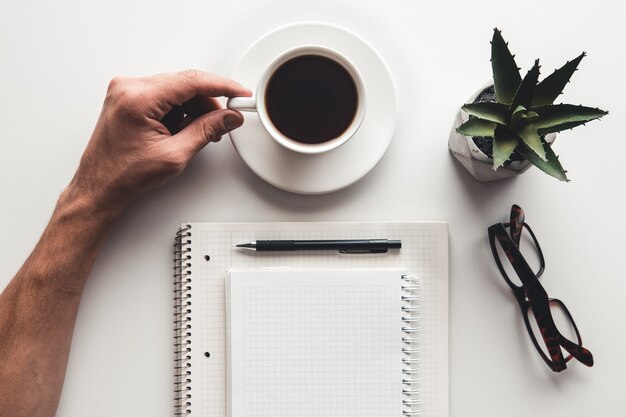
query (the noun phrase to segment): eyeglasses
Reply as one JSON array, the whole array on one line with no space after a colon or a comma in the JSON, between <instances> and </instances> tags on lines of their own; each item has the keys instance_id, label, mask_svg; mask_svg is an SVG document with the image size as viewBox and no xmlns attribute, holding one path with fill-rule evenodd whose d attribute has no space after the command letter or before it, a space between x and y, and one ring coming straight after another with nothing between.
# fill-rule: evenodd
<instances>
[{"instance_id":1,"label":"eyeglasses","mask_svg":"<svg viewBox=\"0 0 626 417\"><path fill-rule=\"evenodd\" d=\"M488 228L489 241L496 264L502 276L511 289L520 307L526 328L534 346L545 362L555 373L566 369L566 363L573 358L588 366L593 366L593 357L590 351L582 346L582 340L578 329L568 309L559 299L549 298L538 278L543 274L545 267L545 262L543 254L536 237L531 228L526 224L523 210L518 205L512 205L509 223L498 223ZM523 228L527 230L530 235L538 261L537 273L533 270L520 251L520 245ZM573 332L577 341L574 342L563 335L558 329L553 314L559 313ZM512 268L521 285L516 284L506 271L505 265ZM538 334L543 340L545 351L537 339ZM565 358L562 349L569 353ZM537 325L538 333L533 326Z\"/></svg>"}]
</instances>

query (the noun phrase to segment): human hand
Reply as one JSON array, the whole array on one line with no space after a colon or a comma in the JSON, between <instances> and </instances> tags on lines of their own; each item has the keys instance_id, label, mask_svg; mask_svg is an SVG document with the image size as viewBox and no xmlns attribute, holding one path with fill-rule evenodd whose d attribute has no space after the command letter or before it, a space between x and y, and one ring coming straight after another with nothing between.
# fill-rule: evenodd
<instances>
[{"instance_id":1,"label":"human hand","mask_svg":"<svg viewBox=\"0 0 626 417\"><path fill-rule=\"evenodd\" d=\"M114 78L110 83L100 116L90 140L84 152L78 169L68 189L74 194L86 199L92 208L115 212L119 212L137 195L161 184L182 172L192 158L208 143L219 141L224 134L240 126L243 122L243 116L235 110L223 109L215 97L250 96L252 92L233 81L216 75L194 70L139 78Z\"/></svg>"}]
</instances>

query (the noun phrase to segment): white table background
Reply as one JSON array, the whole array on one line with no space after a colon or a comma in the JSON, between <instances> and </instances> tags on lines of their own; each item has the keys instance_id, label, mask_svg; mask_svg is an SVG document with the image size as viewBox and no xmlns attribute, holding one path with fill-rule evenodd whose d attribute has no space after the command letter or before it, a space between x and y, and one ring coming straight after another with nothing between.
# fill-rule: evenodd
<instances>
[{"instance_id":1,"label":"white table background","mask_svg":"<svg viewBox=\"0 0 626 417\"><path fill-rule=\"evenodd\" d=\"M180 177L140 200L126 212L111 231L85 289L58 416L171 416L172 408L171 244L174 231L184 221L445 220L450 223L450 403L452 416L575 416L622 415L626 304L626 277L624 273L624 160L626 148L624 68L626 64L626 3L619 1L428 1L194 1L2 1L0 8L1 176L0 288L6 284L24 261L44 228L58 196L71 177L98 116L108 82L114 75L144 75L193 67L228 75L244 49L262 34L281 25L304 20L320 20L345 26L368 40L388 62L398 86L400 113L395 139L381 163L359 183L343 191L323 196L299 196L280 191L258 179L241 161L228 140L209 145ZM612 111L604 120L562 134L554 146L573 181L565 185L534 169L517 179L489 184L476 183L447 151L447 139L457 107L490 77L489 43L494 25L501 28L524 72L540 56L544 75L585 50L589 53L562 98L565 102L597 106ZM497 272L488 247L486 229L493 222L506 220L512 202L523 206L548 259L543 282L549 294L565 300L597 362L591 370L573 361L564 373L555 376L538 357L527 338L515 300Z\"/></svg>"}]
</instances>

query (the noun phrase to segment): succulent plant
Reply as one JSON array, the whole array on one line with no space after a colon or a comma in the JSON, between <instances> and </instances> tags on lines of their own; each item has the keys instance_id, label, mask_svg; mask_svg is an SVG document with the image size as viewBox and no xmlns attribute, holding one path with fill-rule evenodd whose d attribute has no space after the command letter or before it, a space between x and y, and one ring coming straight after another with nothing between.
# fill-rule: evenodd
<instances>
[{"instance_id":1,"label":"succulent plant","mask_svg":"<svg viewBox=\"0 0 626 417\"><path fill-rule=\"evenodd\" d=\"M458 133L467 136L493 138L493 164L494 170L503 165L515 152L546 173L562 181L568 181L565 171L550 145L544 138L547 134L570 129L608 114L606 111L596 108L567 104L553 104L571 78L582 59L586 56L585 52L555 71L538 83L540 69L538 59L522 80L516 62L499 30L495 27L491 45L491 59L496 102L468 103L461 108L470 115L469 120L457 128Z\"/></svg>"}]
</instances>

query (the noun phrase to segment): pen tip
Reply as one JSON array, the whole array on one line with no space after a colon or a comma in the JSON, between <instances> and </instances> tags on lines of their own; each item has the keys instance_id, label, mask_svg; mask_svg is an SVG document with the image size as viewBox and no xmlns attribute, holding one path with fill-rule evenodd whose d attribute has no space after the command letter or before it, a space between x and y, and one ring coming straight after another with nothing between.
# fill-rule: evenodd
<instances>
[{"instance_id":1,"label":"pen tip","mask_svg":"<svg viewBox=\"0 0 626 417\"><path fill-rule=\"evenodd\" d=\"M251 249L255 247L255 244L253 243L245 243L243 244L238 244L233 247L238 248L242 248Z\"/></svg>"}]
</instances>

